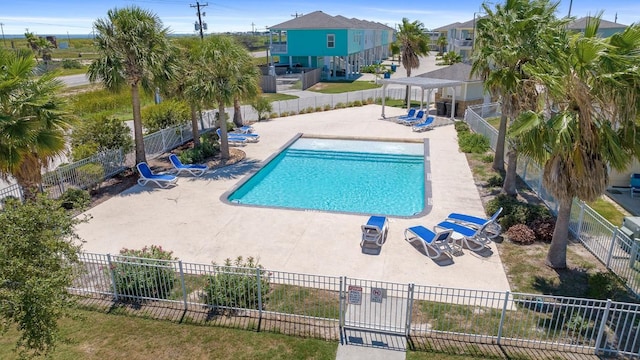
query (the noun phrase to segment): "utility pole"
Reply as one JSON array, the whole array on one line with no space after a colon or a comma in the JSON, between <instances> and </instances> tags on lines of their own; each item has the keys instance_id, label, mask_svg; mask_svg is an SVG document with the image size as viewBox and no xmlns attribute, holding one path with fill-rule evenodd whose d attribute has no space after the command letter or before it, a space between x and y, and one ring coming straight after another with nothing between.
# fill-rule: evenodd
<instances>
[{"instance_id":1,"label":"utility pole","mask_svg":"<svg viewBox=\"0 0 640 360\"><path fill-rule=\"evenodd\" d=\"M296 10L296 13L291 15L293 17L298 18L299 16L303 16L303 15L302 13L298 14Z\"/></svg>"},{"instance_id":2,"label":"utility pole","mask_svg":"<svg viewBox=\"0 0 640 360\"><path fill-rule=\"evenodd\" d=\"M6 48L6 41L3 28L4 24L2 23L0 23L0 28L2 32L3 43Z\"/></svg>"},{"instance_id":3,"label":"utility pole","mask_svg":"<svg viewBox=\"0 0 640 360\"><path fill-rule=\"evenodd\" d=\"M252 27L252 35L255 35L255 25L252 21L251 25Z\"/></svg>"},{"instance_id":4,"label":"utility pole","mask_svg":"<svg viewBox=\"0 0 640 360\"><path fill-rule=\"evenodd\" d=\"M573 0L570 0L569 8L567 17L571 17L571 13Z\"/></svg>"},{"instance_id":5,"label":"utility pole","mask_svg":"<svg viewBox=\"0 0 640 360\"><path fill-rule=\"evenodd\" d=\"M203 25L201 15L201 8L208 6L208 3L204 4L200 4L199 2L196 2L196 5L190 5L190 7L195 8L197 8L198 21L199 29L199 34L201 39L203 39Z\"/></svg>"}]
</instances>

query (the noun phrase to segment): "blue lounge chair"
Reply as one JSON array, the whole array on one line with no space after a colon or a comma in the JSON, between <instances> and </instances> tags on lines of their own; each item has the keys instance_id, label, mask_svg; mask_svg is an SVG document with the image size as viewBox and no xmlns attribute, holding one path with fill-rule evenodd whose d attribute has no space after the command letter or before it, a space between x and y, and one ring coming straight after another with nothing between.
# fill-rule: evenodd
<instances>
[{"instance_id":1,"label":"blue lounge chair","mask_svg":"<svg viewBox=\"0 0 640 360\"><path fill-rule=\"evenodd\" d=\"M194 176L200 176L206 173L209 169L207 165L199 164L183 164L180 160L177 155L173 154L169 154L169 159L171 163L177 171L177 175L184 171Z\"/></svg>"},{"instance_id":2,"label":"blue lounge chair","mask_svg":"<svg viewBox=\"0 0 640 360\"><path fill-rule=\"evenodd\" d=\"M415 124L411 127L414 132L420 132L433 129L434 116L427 116L427 117L424 122Z\"/></svg>"},{"instance_id":3,"label":"blue lounge chair","mask_svg":"<svg viewBox=\"0 0 640 360\"><path fill-rule=\"evenodd\" d=\"M417 110L415 108L411 108L407 111L409 112L405 115L400 116L396 119L399 120L403 120L408 118L412 118L414 117Z\"/></svg>"},{"instance_id":4,"label":"blue lounge chair","mask_svg":"<svg viewBox=\"0 0 640 360\"><path fill-rule=\"evenodd\" d=\"M228 133L227 136L227 140L229 144L229 145L236 146L245 146L248 141L246 137L242 137L238 136L239 134ZM220 129L216 129L216 133L221 140L221 133Z\"/></svg>"},{"instance_id":5,"label":"blue lounge chair","mask_svg":"<svg viewBox=\"0 0 640 360\"><path fill-rule=\"evenodd\" d=\"M464 226L477 229L483 227L484 227L485 234L490 240L500 235L501 231L501 227L497 220L498 216L502 213L503 208L499 208L491 217L487 219L460 213L450 213L445 221L453 222L454 223L458 223Z\"/></svg>"},{"instance_id":6,"label":"blue lounge chair","mask_svg":"<svg viewBox=\"0 0 640 360\"><path fill-rule=\"evenodd\" d=\"M409 126L423 121L424 114L424 110L419 110L414 117L403 119L398 121L398 123Z\"/></svg>"},{"instance_id":7,"label":"blue lounge chair","mask_svg":"<svg viewBox=\"0 0 640 360\"><path fill-rule=\"evenodd\" d=\"M253 127L249 125L245 125L234 129L236 133L247 134L247 133L251 133L255 130L254 129Z\"/></svg>"},{"instance_id":8,"label":"blue lounge chair","mask_svg":"<svg viewBox=\"0 0 640 360\"><path fill-rule=\"evenodd\" d=\"M448 221L444 221L437 224L433 230L440 229L453 230L454 235L458 235L461 237L452 236L452 240L451 243L461 242L460 246L465 247L473 251L479 251L485 249L490 240L485 233L486 224L476 229L453 222Z\"/></svg>"},{"instance_id":9,"label":"blue lounge chair","mask_svg":"<svg viewBox=\"0 0 640 360\"><path fill-rule=\"evenodd\" d=\"M366 224L361 226L362 233L361 244L363 248L370 244L374 244L378 246L382 246L386 240L388 229L388 222L386 217L380 216L371 216Z\"/></svg>"},{"instance_id":10,"label":"blue lounge chair","mask_svg":"<svg viewBox=\"0 0 640 360\"><path fill-rule=\"evenodd\" d=\"M632 198L633 198L635 193L640 192L640 173L632 173L630 177L630 189L631 187L630 193Z\"/></svg>"},{"instance_id":11,"label":"blue lounge chair","mask_svg":"<svg viewBox=\"0 0 640 360\"><path fill-rule=\"evenodd\" d=\"M413 227L408 228L404 230L405 241L412 243L417 241L423 249L426 255L433 259L439 258L443 255L448 255L450 258L453 251L449 244L451 239L452 230L445 230L436 233L422 226L418 225Z\"/></svg>"},{"instance_id":12,"label":"blue lounge chair","mask_svg":"<svg viewBox=\"0 0 640 360\"><path fill-rule=\"evenodd\" d=\"M146 162L140 162L136 166L141 177L137 181L139 185L144 186L150 182L154 183L158 186L162 188L167 188L171 186L176 185L177 177L173 175L165 174L154 174L151 170Z\"/></svg>"},{"instance_id":13,"label":"blue lounge chair","mask_svg":"<svg viewBox=\"0 0 640 360\"><path fill-rule=\"evenodd\" d=\"M232 139L236 140L238 139L242 140L243 139L247 142L258 142L259 140L259 135L254 133L244 134L236 133L232 132L228 132L227 135L228 139ZM220 137L221 137L221 133L220 128L216 129L216 134Z\"/></svg>"}]
</instances>

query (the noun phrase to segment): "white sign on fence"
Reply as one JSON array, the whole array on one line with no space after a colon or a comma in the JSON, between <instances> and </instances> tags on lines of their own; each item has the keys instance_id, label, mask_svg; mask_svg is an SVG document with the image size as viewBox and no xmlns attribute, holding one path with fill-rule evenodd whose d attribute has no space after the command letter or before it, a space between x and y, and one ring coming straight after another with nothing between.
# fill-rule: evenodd
<instances>
[{"instance_id":1,"label":"white sign on fence","mask_svg":"<svg viewBox=\"0 0 640 360\"><path fill-rule=\"evenodd\" d=\"M362 301L362 287L358 286L349 285L348 290L348 303L351 304L356 305L360 305Z\"/></svg>"},{"instance_id":2,"label":"white sign on fence","mask_svg":"<svg viewBox=\"0 0 640 360\"><path fill-rule=\"evenodd\" d=\"M384 289L380 288L371 288L371 302L376 303L382 303L382 302L384 295Z\"/></svg>"}]
</instances>

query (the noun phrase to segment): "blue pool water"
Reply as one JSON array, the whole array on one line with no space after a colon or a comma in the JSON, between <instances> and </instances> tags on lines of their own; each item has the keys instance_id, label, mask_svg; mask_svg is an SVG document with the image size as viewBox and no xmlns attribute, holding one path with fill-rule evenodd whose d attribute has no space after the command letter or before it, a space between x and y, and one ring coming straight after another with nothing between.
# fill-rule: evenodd
<instances>
[{"instance_id":1,"label":"blue pool water","mask_svg":"<svg viewBox=\"0 0 640 360\"><path fill-rule=\"evenodd\" d=\"M387 215L394 216L411 216L423 211L425 206L425 192L424 143L412 143L300 138L289 147L280 153L229 196L228 200L232 202L262 206Z\"/></svg>"}]
</instances>

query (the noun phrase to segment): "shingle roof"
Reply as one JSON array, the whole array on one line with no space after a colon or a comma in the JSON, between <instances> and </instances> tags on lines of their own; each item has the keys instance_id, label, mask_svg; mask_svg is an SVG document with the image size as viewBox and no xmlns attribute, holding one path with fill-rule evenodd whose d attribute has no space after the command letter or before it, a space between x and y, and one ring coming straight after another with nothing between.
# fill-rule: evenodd
<instances>
[{"instance_id":1,"label":"shingle roof","mask_svg":"<svg viewBox=\"0 0 640 360\"><path fill-rule=\"evenodd\" d=\"M431 30L434 31L440 31L438 32L446 31L452 29L459 28L459 25L462 23L456 22L448 25L445 25L441 27Z\"/></svg>"},{"instance_id":2,"label":"shingle roof","mask_svg":"<svg viewBox=\"0 0 640 360\"><path fill-rule=\"evenodd\" d=\"M340 15L334 16L326 14L321 11L316 11L307 14L270 27L268 27L272 30L314 29L380 29L395 30L392 28L380 23L367 21L354 18L350 19Z\"/></svg>"},{"instance_id":3,"label":"shingle roof","mask_svg":"<svg viewBox=\"0 0 640 360\"><path fill-rule=\"evenodd\" d=\"M461 81L468 82L481 81L481 78L477 76L470 78L471 70L471 65L463 63L458 63L445 67L429 72L423 74L417 75L417 77L443 79Z\"/></svg>"},{"instance_id":4,"label":"shingle roof","mask_svg":"<svg viewBox=\"0 0 640 360\"><path fill-rule=\"evenodd\" d=\"M582 30L586 28L587 23L589 19L595 19L592 17L587 16L579 19L577 19L568 25L567 28L573 30ZM625 28L628 26L626 25L609 21L601 19L599 29L612 28Z\"/></svg>"}]
</instances>

